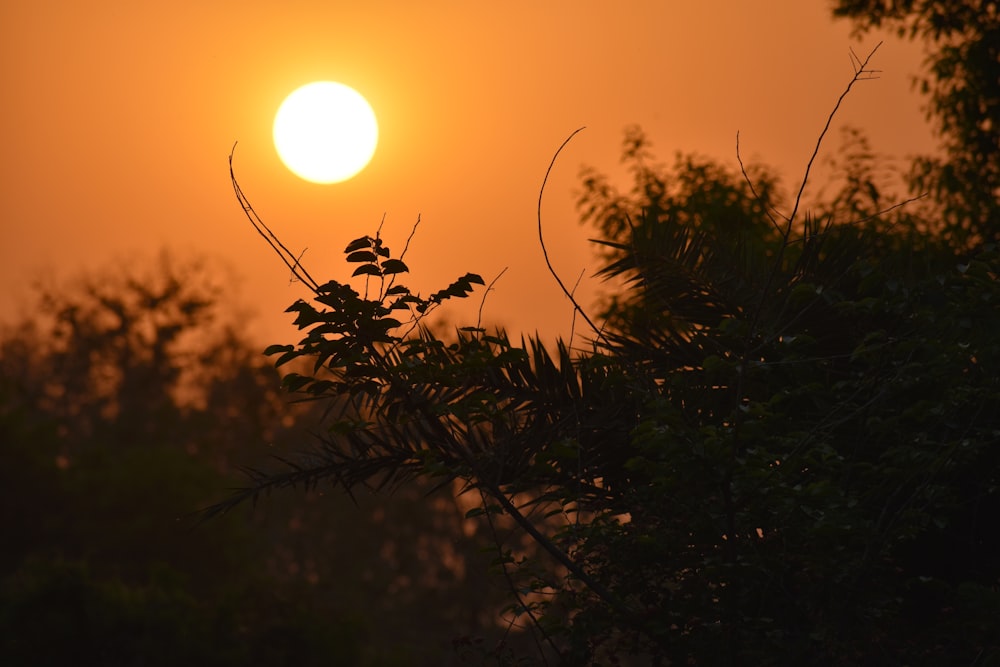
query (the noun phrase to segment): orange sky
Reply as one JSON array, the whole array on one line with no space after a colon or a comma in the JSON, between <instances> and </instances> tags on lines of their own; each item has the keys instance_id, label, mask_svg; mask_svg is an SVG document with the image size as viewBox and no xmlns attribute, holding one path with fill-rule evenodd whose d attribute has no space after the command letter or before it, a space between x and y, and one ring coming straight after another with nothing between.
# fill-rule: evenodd
<instances>
[{"instance_id":1,"label":"orange sky","mask_svg":"<svg viewBox=\"0 0 1000 667\"><path fill-rule=\"evenodd\" d=\"M545 269L536 234L535 209L539 185L553 152L574 128L588 126L565 150L550 181L543 211L550 256L567 283L594 264L574 204L582 164L616 175L624 127L640 123L665 162L678 150L699 152L735 166L734 137L740 129L744 159L777 166L788 181L799 175L833 104L852 75L848 48L866 53L883 35L852 41L848 24L831 21L827 1L786 0L679 2L303 2L4 2L0 12L0 76L4 138L0 161L0 282L0 315L9 318L34 278L152 254L161 247L220 256L244 279L239 297L257 313L251 328L263 343L292 341L284 308L303 292L288 283L288 272L246 222L231 190L226 156L235 140L237 177L258 211L292 249L308 248L303 260L315 278L347 278L341 252L348 240L374 231L384 212L389 245L400 249L418 213L423 221L409 253L409 287L427 292L470 270L489 280L508 266L486 306L486 317L516 331L568 334L572 310ZM380 144L369 168L349 182L321 186L300 180L282 167L270 140L272 117L285 95L304 83L321 79L342 81L367 96L380 120ZM856 88L836 122L864 127L877 151L903 159L934 145L909 82L920 66L920 48L889 38L873 61L884 76ZM595 283L585 281L580 294L592 294Z\"/></svg>"}]
</instances>

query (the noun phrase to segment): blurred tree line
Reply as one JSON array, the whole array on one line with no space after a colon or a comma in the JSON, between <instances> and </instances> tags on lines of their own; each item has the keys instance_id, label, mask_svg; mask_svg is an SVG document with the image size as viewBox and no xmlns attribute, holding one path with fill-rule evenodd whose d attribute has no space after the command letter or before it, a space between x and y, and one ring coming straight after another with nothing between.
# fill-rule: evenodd
<instances>
[{"instance_id":1,"label":"blurred tree line","mask_svg":"<svg viewBox=\"0 0 1000 667\"><path fill-rule=\"evenodd\" d=\"M488 558L477 550L475 530L450 496L417 489L389 498L311 494L305 500L273 498L266 508L199 525L195 514L243 480L236 464L281 454L275 443L304 440L317 415L315 404L293 405L279 387L279 374L242 334L242 316L228 295L233 286L218 265L165 253L145 265L117 266L38 289L32 316L4 332L0 345L0 436L4 464L0 471L0 513L7 538L0 556L0 665L102 664L325 665L447 664L452 639L466 635L491 636L502 594L488 578Z\"/></svg>"}]
</instances>

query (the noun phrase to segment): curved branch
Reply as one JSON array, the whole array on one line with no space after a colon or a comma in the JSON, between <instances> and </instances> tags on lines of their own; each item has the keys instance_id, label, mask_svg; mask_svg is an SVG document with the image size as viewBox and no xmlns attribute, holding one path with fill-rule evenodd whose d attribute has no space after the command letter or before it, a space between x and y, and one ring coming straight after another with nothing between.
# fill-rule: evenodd
<instances>
[{"instance_id":1,"label":"curved branch","mask_svg":"<svg viewBox=\"0 0 1000 667\"><path fill-rule=\"evenodd\" d=\"M574 311L579 313L599 338L606 341L601 329L596 326L576 300L573 294L565 285L555 270L550 260L543 237L541 207L546 184L552 169L560 153L573 137L586 127L580 127L568 136L555 152L546 171L539 193L537 209L537 222L539 241L547 268L556 281L563 292L573 305Z\"/></svg>"},{"instance_id":2,"label":"curved branch","mask_svg":"<svg viewBox=\"0 0 1000 667\"><path fill-rule=\"evenodd\" d=\"M234 174L233 161L236 146L238 142L235 142L229 155L229 166L231 181L237 198L240 203L244 213L255 229L270 245L297 279L309 287L314 293L318 293L319 284L315 281L293 253L286 247L262 220L252 206L240 187Z\"/></svg>"},{"instance_id":3,"label":"curved branch","mask_svg":"<svg viewBox=\"0 0 1000 667\"><path fill-rule=\"evenodd\" d=\"M489 284L485 290L479 306L476 329L481 329L483 312L486 300L489 294L493 289L493 287L496 283L508 269L508 267L504 267L494 279Z\"/></svg>"}]
</instances>

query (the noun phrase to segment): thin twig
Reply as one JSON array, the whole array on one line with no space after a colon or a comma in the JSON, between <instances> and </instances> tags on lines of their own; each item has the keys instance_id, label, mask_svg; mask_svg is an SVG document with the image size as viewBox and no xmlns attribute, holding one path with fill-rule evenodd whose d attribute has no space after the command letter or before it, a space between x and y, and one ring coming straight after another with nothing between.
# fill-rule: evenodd
<instances>
[{"instance_id":1,"label":"thin twig","mask_svg":"<svg viewBox=\"0 0 1000 667\"><path fill-rule=\"evenodd\" d=\"M736 139L736 155L742 174L754 197L761 205L766 216L778 232L782 234L782 228L775 219L766 205L765 201L757 192L753 183L750 178L742 160L740 149L740 134L737 130ZM787 223L788 219L785 216L775 209L774 212L781 216Z\"/></svg>"},{"instance_id":2,"label":"thin twig","mask_svg":"<svg viewBox=\"0 0 1000 667\"><path fill-rule=\"evenodd\" d=\"M476 328L481 330L482 316L487 296L492 291L495 284L509 268L505 267L488 285L484 293L479 307Z\"/></svg>"},{"instance_id":3,"label":"thin twig","mask_svg":"<svg viewBox=\"0 0 1000 667\"><path fill-rule=\"evenodd\" d=\"M575 335L575 328L577 311L574 309L571 321L570 335L568 339L571 345ZM575 297L575 293L586 273L586 269L582 269L578 277L576 282L573 287L572 293Z\"/></svg>"},{"instance_id":4,"label":"thin twig","mask_svg":"<svg viewBox=\"0 0 1000 667\"><path fill-rule=\"evenodd\" d=\"M296 258L295 267L299 267L301 264L301 259L304 255L308 248L309 247L305 247L302 251ZM289 285L295 282L300 281L293 271L290 276L289 281Z\"/></svg>"},{"instance_id":5,"label":"thin twig","mask_svg":"<svg viewBox=\"0 0 1000 667\"><path fill-rule=\"evenodd\" d=\"M894 210L929 196L929 193L925 192L920 194L906 199L891 206L887 207L865 217L859 219L841 223L838 223L843 226L850 226L859 225L868 222ZM824 236L830 232L827 231L813 233L809 238L818 238ZM799 238L788 240L789 244L804 242L807 238L804 236ZM894 222L888 229L892 229L895 224Z\"/></svg>"},{"instance_id":6,"label":"thin twig","mask_svg":"<svg viewBox=\"0 0 1000 667\"><path fill-rule=\"evenodd\" d=\"M417 218L407 238L403 249L398 259L402 261L406 253L420 223L420 213ZM382 277L382 287L380 295L380 300L384 299L387 291L395 285L397 277L401 274L393 273L386 285L384 274ZM380 235L382 227L385 221L386 214L384 212L376 236Z\"/></svg>"},{"instance_id":7,"label":"thin twig","mask_svg":"<svg viewBox=\"0 0 1000 667\"><path fill-rule=\"evenodd\" d=\"M622 615L624 621L641 632L647 631L636 612L587 572L565 552L555 545L549 538L542 534L497 485L482 483L479 488L485 488L493 498L499 502L507 514L511 516L518 525L527 532L532 539L585 586L613 609Z\"/></svg>"},{"instance_id":8,"label":"thin twig","mask_svg":"<svg viewBox=\"0 0 1000 667\"><path fill-rule=\"evenodd\" d=\"M781 236L781 243L766 281L761 290L757 306L753 313L745 335L745 340L739 364L739 371L735 389L735 399L738 405L742 401L744 380L753 341L771 288L781 269L786 251L790 245L790 238L805 189L809 181L812 167L831 125L842 103L857 81L862 80L862 75L875 73L877 70L867 70L868 64L883 42L879 42L862 62L852 51L852 58L857 59L859 63L854 66L854 74L829 114L805 169L800 187L794 201L792 212L787 216L784 229L778 229ZM734 436L733 456L735 457L741 448L740 439L742 420L740 410L736 410L736 417L733 432ZM728 490L731 483L731 471L725 485ZM731 522L735 517L734 513L730 513ZM789 304L786 299L783 309Z\"/></svg>"},{"instance_id":9,"label":"thin twig","mask_svg":"<svg viewBox=\"0 0 1000 667\"><path fill-rule=\"evenodd\" d=\"M868 70L867 67L869 62L883 42L880 41L870 52L863 62L851 50L852 55L859 63L855 68L854 75L838 99L827 119L824 127L819 136L815 147L806 167L802 181L791 213L788 218L790 226L794 220L810 175L812 166L818 154L824 139L841 104L857 81L878 78L873 76L861 77L865 74L872 75L881 70Z\"/></svg>"},{"instance_id":10,"label":"thin twig","mask_svg":"<svg viewBox=\"0 0 1000 667\"><path fill-rule=\"evenodd\" d=\"M855 74L838 99L825 124L819 136L815 147L806 167L798 193L795 199L792 212L786 219L788 223L782 233L782 242L768 277L761 291L759 303L754 312L746 334L746 350L749 350L751 341L756 334L756 329L772 284L781 268L785 251L789 245L789 240L797 213L800 206L804 191L808 183L813 163L818 154L824 139L841 104L854 85L859 79L860 75L867 72L867 64L883 42L879 42L872 50L860 66L855 68ZM738 389L740 389L743 375L741 373ZM745 365L745 354L741 365Z\"/></svg>"},{"instance_id":11,"label":"thin twig","mask_svg":"<svg viewBox=\"0 0 1000 667\"><path fill-rule=\"evenodd\" d=\"M421 216L422 215L418 214L417 218L412 228L410 233L407 238L403 249L399 257L400 260L403 260L409 248L411 240L414 238L417 229L421 222Z\"/></svg>"}]
</instances>

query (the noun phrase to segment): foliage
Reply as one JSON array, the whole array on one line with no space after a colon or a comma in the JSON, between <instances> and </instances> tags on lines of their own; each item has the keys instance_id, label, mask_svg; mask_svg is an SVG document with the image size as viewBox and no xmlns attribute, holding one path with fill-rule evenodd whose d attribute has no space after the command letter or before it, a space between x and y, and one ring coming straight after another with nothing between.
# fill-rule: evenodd
<instances>
[{"instance_id":1,"label":"foliage","mask_svg":"<svg viewBox=\"0 0 1000 667\"><path fill-rule=\"evenodd\" d=\"M632 255L670 247L674 254L697 253L711 245L706 242L710 237L731 235L756 248L736 256L703 257L701 261L715 261L735 267L777 250L781 237L767 216L781 202L777 178L765 169L751 169L753 182L736 177L712 161L694 156L677 155L671 169L665 169L652 162L651 147L641 129L633 127L626 131L622 160L631 167L634 184L628 195L621 195L606 179L593 169L586 169L582 175L583 189L579 202L583 222L595 226L601 233L600 245L607 263L606 277L625 274L637 259ZM606 297L601 314L612 328L630 323L636 324L663 311L662 304L644 303L631 308L622 300L640 292L650 298L674 298L673 310L681 307L677 300L689 294L691 285L681 286L684 276L674 275L674 284L657 286L645 283L638 289L616 290ZM697 230L698 234L687 245L670 245L665 237L677 229ZM767 266L742 266L738 269L748 277L765 275Z\"/></svg>"},{"instance_id":2,"label":"foliage","mask_svg":"<svg viewBox=\"0 0 1000 667\"><path fill-rule=\"evenodd\" d=\"M902 36L922 38L927 46L927 75L916 81L921 91L928 96L927 116L935 121L945 155L944 159L927 155L916 162L913 174L913 189L919 192L931 192L941 209L943 231L960 243L1000 242L1000 59L1000 6L997 2L976 0L905 0L888 3L881 0L839 0L834 4L833 15L851 19L859 32L883 26L893 27Z\"/></svg>"},{"instance_id":3,"label":"foliage","mask_svg":"<svg viewBox=\"0 0 1000 667\"><path fill-rule=\"evenodd\" d=\"M843 220L839 204L814 215L798 215L805 180L787 216L780 213L766 173L758 185L744 168L743 181L709 163L680 162L670 182L647 164L640 135L631 134L626 147L638 181L631 197L619 197L596 176L587 180L584 215L600 227L605 275L625 285L587 347L579 350L470 327L443 338L422 325L422 314L448 297L464 297L479 280L471 274L426 299L393 282L405 267L376 236L354 240L344 251L366 281L364 294L340 282L312 283L318 307L300 300L290 308L305 335L298 344L271 346L278 365L302 358L313 361L312 372L286 375L286 387L327 404L329 415L314 447L279 472L254 472L249 485L210 511L215 515L279 487L332 485L346 490L396 488L414 478L458 485L471 511L495 536L496 565L509 583L509 621L539 642L534 662L614 664L627 660L664 664L975 664L1000 659L995 633L1000 545L993 526L1000 507L997 458L999 384L990 369L1000 366L1000 345L991 334L1000 324L1000 257L991 245L967 259L934 240L917 238L912 225L887 226L873 216ZM502 645L481 655L501 665L519 660ZM233 180L250 220L261 223ZM467 637L460 645L472 655L476 640ZM853 182L870 193L872 183L862 177ZM868 71L860 62L851 86Z\"/></svg>"}]
</instances>

